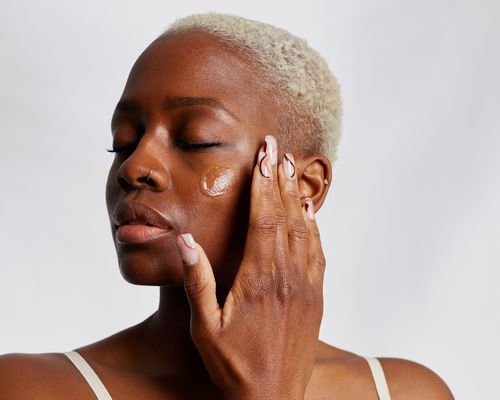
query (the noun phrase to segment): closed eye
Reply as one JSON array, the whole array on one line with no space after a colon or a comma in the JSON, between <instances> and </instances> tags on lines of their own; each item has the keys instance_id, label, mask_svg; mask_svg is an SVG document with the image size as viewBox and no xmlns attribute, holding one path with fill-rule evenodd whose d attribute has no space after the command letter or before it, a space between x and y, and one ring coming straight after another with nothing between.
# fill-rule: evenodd
<instances>
[{"instance_id":1,"label":"closed eye","mask_svg":"<svg viewBox=\"0 0 500 400\"><path fill-rule=\"evenodd\" d=\"M221 145L221 143L219 142L213 142L193 143L186 142L179 140L175 141L181 148L192 149L198 149L214 147Z\"/></svg>"},{"instance_id":2,"label":"closed eye","mask_svg":"<svg viewBox=\"0 0 500 400\"><path fill-rule=\"evenodd\" d=\"M182 148L193 150L197 149L201 149L219 146L222 144L219 142L212 142L194 143L190 143L178 140L177 139L177 144ZM119 147L114 147L110 149L107 149L108 152L117 153L128 151L133 149L137 145L135 144Z\"/></svg>"}]
</instances>

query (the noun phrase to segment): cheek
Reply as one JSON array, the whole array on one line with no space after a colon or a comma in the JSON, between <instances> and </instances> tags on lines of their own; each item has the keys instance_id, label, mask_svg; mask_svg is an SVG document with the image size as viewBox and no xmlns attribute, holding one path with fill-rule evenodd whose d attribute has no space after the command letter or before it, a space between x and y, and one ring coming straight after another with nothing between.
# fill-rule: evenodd
<instances>
[{"instance_id":1,"label":"cheek","mask_svg":"<svg viewBox=\"0 0 500 400\"><path fill-rule=\"evenodd\" d=\"M237 171L231 168L219 166L211 166L205 170L200 177L199 188L202 194L208 197L217 197L229 193L235 186L237 179Z\"/></svg>"},{"instance_id":2,"label":"cheek","mask_svg":"<svg viewBox=\"0 0 500 400\"><path fill-rule=\"evenodd\" d=\"M212 165L206 168L199 176L198 189L203 194L194 205L198 212L195 218L197 222L192 228L206 252L218 277L227 280L231 277L220 275L231 274L235 271L235 267L238 262L246 234L246 226L248 219L248 210L249 196L248 189L250 178L249 171L244 167L230 168Z\"/></svg>"},{"instance_id":3,"label":"cheek","mask_svg":"<svg viewBox=\"0 0 500 400\"><path fill-rule=\"evenodd\" d=\"M106 182L105 191L105 197L107 209L109 214L113 205L113 201L116 197L117 191L117 186L115 183L115 171L113 167L114 166L112 166L108 174Z\"/></svg>"}]
</instances>

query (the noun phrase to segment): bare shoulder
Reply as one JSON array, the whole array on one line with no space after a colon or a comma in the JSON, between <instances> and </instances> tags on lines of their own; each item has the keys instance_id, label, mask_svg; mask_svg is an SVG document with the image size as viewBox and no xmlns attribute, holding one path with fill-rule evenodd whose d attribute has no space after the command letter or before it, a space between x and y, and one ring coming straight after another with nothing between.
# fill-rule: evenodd
<instances>
[{"instance_id":1,"label":"bare shoulder","mask_svg":"<svg viewBox=\"0 0 500 400\"><path fill-rule=\"evenodd\" d=\"M453 396L450 390L444 381L434 372L430 369L418 363L404 359L392 358L379 358L385 374L391 396L393 400L403 399L408 400L418 399L437 400L452 400Z\"/></svg>"},{"instance_id":2,"label":"bare shoulder","mask_svg":"<svg viewBox=\"0 0 500 400\"><path fill-rule=\"evenodd\" d=\"M365 358L356 354L332 346L320 341L318 348L315 365L308 389L306 399L340 398L345 399L378 399L376 388L370 368ZM453 400L452 394L442 379L435 373L425 366L408 360L392 358L378 358L382 366L392 400Z\"/></svg>"},{"instance_id":3,"label":"bare shoulder","mask_svg":"<svg viewBox=\"0 0 500 400\"><path fill-rule=\"evenodd\" d=\"M57 400L70 398L74 400L96 398L92 390L73 363L62 353L43 353L37 354L11 353L0 356L0 400L31 399L29 400L48 399ZM130 348L130 337L136 335L138 324L110 336L99 341L76 349L91 365L95 369L107 364L112 364L113 354L124 355L123 348ZM103 360L103 364L98 363Z\"/></svg>"},{"instance_id":4,"label":"bare shoulder","mask_svg":"<svg viewBox=\"0 0 500 400\"><path fill-rule=\"evenodd\" d=\"M78 375L70 362L63 354L57 353L33 354L13 353L0 356L0 400L31 399L56 399L78 398L75 394L80 394L83 389Z\"/></svg>"}]
</instances>

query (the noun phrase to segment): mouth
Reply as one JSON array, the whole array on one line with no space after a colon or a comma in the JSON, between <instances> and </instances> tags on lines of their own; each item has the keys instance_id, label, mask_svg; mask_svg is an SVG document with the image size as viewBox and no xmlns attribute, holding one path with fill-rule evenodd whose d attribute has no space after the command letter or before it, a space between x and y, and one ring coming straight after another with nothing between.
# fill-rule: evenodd
<instances>
[{"instance_id":1,"label":"mouth","mask_svg":"<svg viewBox=\"0 0 500 400\"><path fill-rule=\"evenodd\" d=\"M158 211L144 204L136 202L123 202L118 205L113 215L113 226L116 239L119 244L140 244L159 239L173 232L174 230L172 225L168 219Z\"/></svg>"},{"instance_id":2,"label":"mouth","mask_svg":"<svg viewBox=\"0 0 500 400\"><path fill-rule=\"evenodd\" d=\"M121 244L141 244L161 238L173 232L172 229L167 229L151 225L149 224L131 223L129 224L124 224L115 226L116 238L117 242Z\"/></svg>"}]
</instances>

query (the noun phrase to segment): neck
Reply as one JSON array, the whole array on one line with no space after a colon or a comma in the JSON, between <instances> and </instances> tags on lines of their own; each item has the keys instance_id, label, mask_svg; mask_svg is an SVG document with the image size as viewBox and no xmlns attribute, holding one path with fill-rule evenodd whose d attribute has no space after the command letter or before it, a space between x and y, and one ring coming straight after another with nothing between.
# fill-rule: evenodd
<instances>
[{"instance_id":1,"label":"neck","mask_svg":"<svg viewBox=\"0 0 500 400\"><path fill-rule=\"evenodd\" d=\"M161 360L163 365L176 365L176 369L199 369L202 365L202 361L198 354L196 347L191 338L190 331L190 308L183 287L160 287L160 298L158 310L145 321L143 335L148 345L154 352L157 357Z\"/></svg>"},{"instance_id":2,"label":"neck","mask_svg":"<svg viewBox=\"0 0 500 400\"><path fill-rule=\"evenodd\" d=\"M142 328L141 337L150 353L153 360L151 367L162 373L189 376L206 374L206 369L190 333L190 308L183 285L175 287L160 287L160 298L158 310L141 324Z\"/></svg>"}]
</instances>

